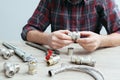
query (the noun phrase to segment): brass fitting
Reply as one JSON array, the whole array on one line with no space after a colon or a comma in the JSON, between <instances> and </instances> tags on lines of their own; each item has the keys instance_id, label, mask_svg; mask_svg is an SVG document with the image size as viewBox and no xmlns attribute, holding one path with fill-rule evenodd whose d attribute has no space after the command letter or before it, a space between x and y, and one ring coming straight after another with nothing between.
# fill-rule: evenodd
<instances>
[{"instance_id":1,"label":"brass fitting","mask_svg":"<svg viewBox=\"0 0 120 80\"><path fill-rule=\"evenodd\" d=\"M50 66L55 64L59 62L60 60L60 56L58 55L54 55L50 56L50 58L51 59L47 60L47 65Z\"/></svg>"},{"instance_id":2,"label":"brass fitting","mask_svg":"<svg viewBox=\"0 0 120 80\"><path fill-rule=\"evenodd\" d=\"M28 62L28 66L29 70L28 68L28 74L33 75L37 73L37 62L33 60L32 60Z\"/></svg>"}]
</instances>

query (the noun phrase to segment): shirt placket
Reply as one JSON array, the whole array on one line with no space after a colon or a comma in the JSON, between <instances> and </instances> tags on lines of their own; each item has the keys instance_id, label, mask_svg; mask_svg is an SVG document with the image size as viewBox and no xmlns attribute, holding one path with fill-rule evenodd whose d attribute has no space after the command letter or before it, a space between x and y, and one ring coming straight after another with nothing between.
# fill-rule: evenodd
<instances>
[{"instance_id":1,"label":"shirt placket","mask_svg":"<svg viewBox=\"0 0 120 80\"><path fill-rule=\"evenodd\" d=\"M73 6L72 8L72 12L70 13L72 13L71 17L72 15L71 20L71 25L72 31L76 31L76 14L77 10L76 12L76 6Z\"/></svg>"}]
</instances>

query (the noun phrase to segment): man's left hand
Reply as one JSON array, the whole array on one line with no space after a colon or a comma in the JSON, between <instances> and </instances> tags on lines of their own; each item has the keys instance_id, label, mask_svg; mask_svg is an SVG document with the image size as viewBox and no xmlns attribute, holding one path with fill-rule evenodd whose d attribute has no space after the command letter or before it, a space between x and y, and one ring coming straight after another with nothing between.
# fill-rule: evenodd
<instances>
[{"instance_id":1,"label":"man's left hand","mask_svg":"<svg viewBox=\"0 0 120 80\"><path fill-rule=\"evenodd\" d=\"M80 35L85 37L81 38L80 38L75 41L80 44L84 49L91 52L97 50L95 49L99 48L102 40L101 39L101 35L95 33L90 31L82 31L81 30Z\"/></svg>"}]
</instances>

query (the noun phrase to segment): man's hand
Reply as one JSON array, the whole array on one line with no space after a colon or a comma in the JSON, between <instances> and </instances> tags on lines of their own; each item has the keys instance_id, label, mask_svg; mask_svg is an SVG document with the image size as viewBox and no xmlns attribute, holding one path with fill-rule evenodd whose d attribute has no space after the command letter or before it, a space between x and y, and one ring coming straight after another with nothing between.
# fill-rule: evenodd
<instances>
[{"instance_id":1,"label":"man's hand","mask_svg":"<svg viewBox=\"0 0 120 80\"><path fill-rule=\"evenodd\" d=\"M66 35L71 31L65 30L61 30L53 32L48 36L48 40L47 43L50 47L54 49L58 49L68 45L72 43L73 43L73 42L70 36Z\"/></svg>"},{"instance_id":2,"label":"man's hand","mask_svg":"<svg viewBox=\"0 0 120 80\"><path fill-rule=\"evenodd\" d=\"M89 51L93 51L100 47L109 47L120 46L120 34L119 32L108 34L110 35L100 35L93 32L87 31L81 31L80 34L83 38L84 36L84 38L77 39L76 42L80 44L83 48ZM51 47L55 49L61 48L72 43L73 43L72 39L69 35L68 37L68 33L71 31L65 30L56 31L50 34L41 32L37 30L32 30L28 32L27 35L27 40L31 42L37 43L45 45L49 45Z\"/></svg>"},{"instance_id":3,"label":"man's hand","mask_svg":"<svg viewBox=\"0 0 120 80\"><path fill-rule=\"evenodd\" d=\"M88 51L93 51L97 49L99 47L100 47L102 39L101 41L101 35L97 34L93 32L87 31L82 31L80 32L81 36L84 36L84 38L80 38L76 40L78 41L75 41L80 44L82 47Z\"/></svg>"}]
</instances>

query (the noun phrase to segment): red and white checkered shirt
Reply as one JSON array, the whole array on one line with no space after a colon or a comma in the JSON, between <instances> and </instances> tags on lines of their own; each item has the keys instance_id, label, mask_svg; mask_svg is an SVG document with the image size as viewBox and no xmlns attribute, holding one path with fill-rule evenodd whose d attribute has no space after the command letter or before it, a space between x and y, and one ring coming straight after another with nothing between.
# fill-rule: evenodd
<instances>
[{"instance_id":1,"label":"red and white checkered shirt","mask_svg":"<svg viewBox=\"0 0 120 80\"><path fill-rule=\"evenodd\" d=\"M45 30L51 23L51 30L52 32L58 30L67 30L65 29L72 31L92 31L96 33L99 33L101 29L102 25L103 26L105 27L108 34L115 32L120 32L120 14L117 6L116 5L114 0L82 0L75 3L73 3L69 0L41 0L34 13L30 19L29 19L27 24L25 25L21 34L22 37L25 41L26 39L26 35L28 31L33 30L45 31Z\"/></svg>"}]
</instances>

